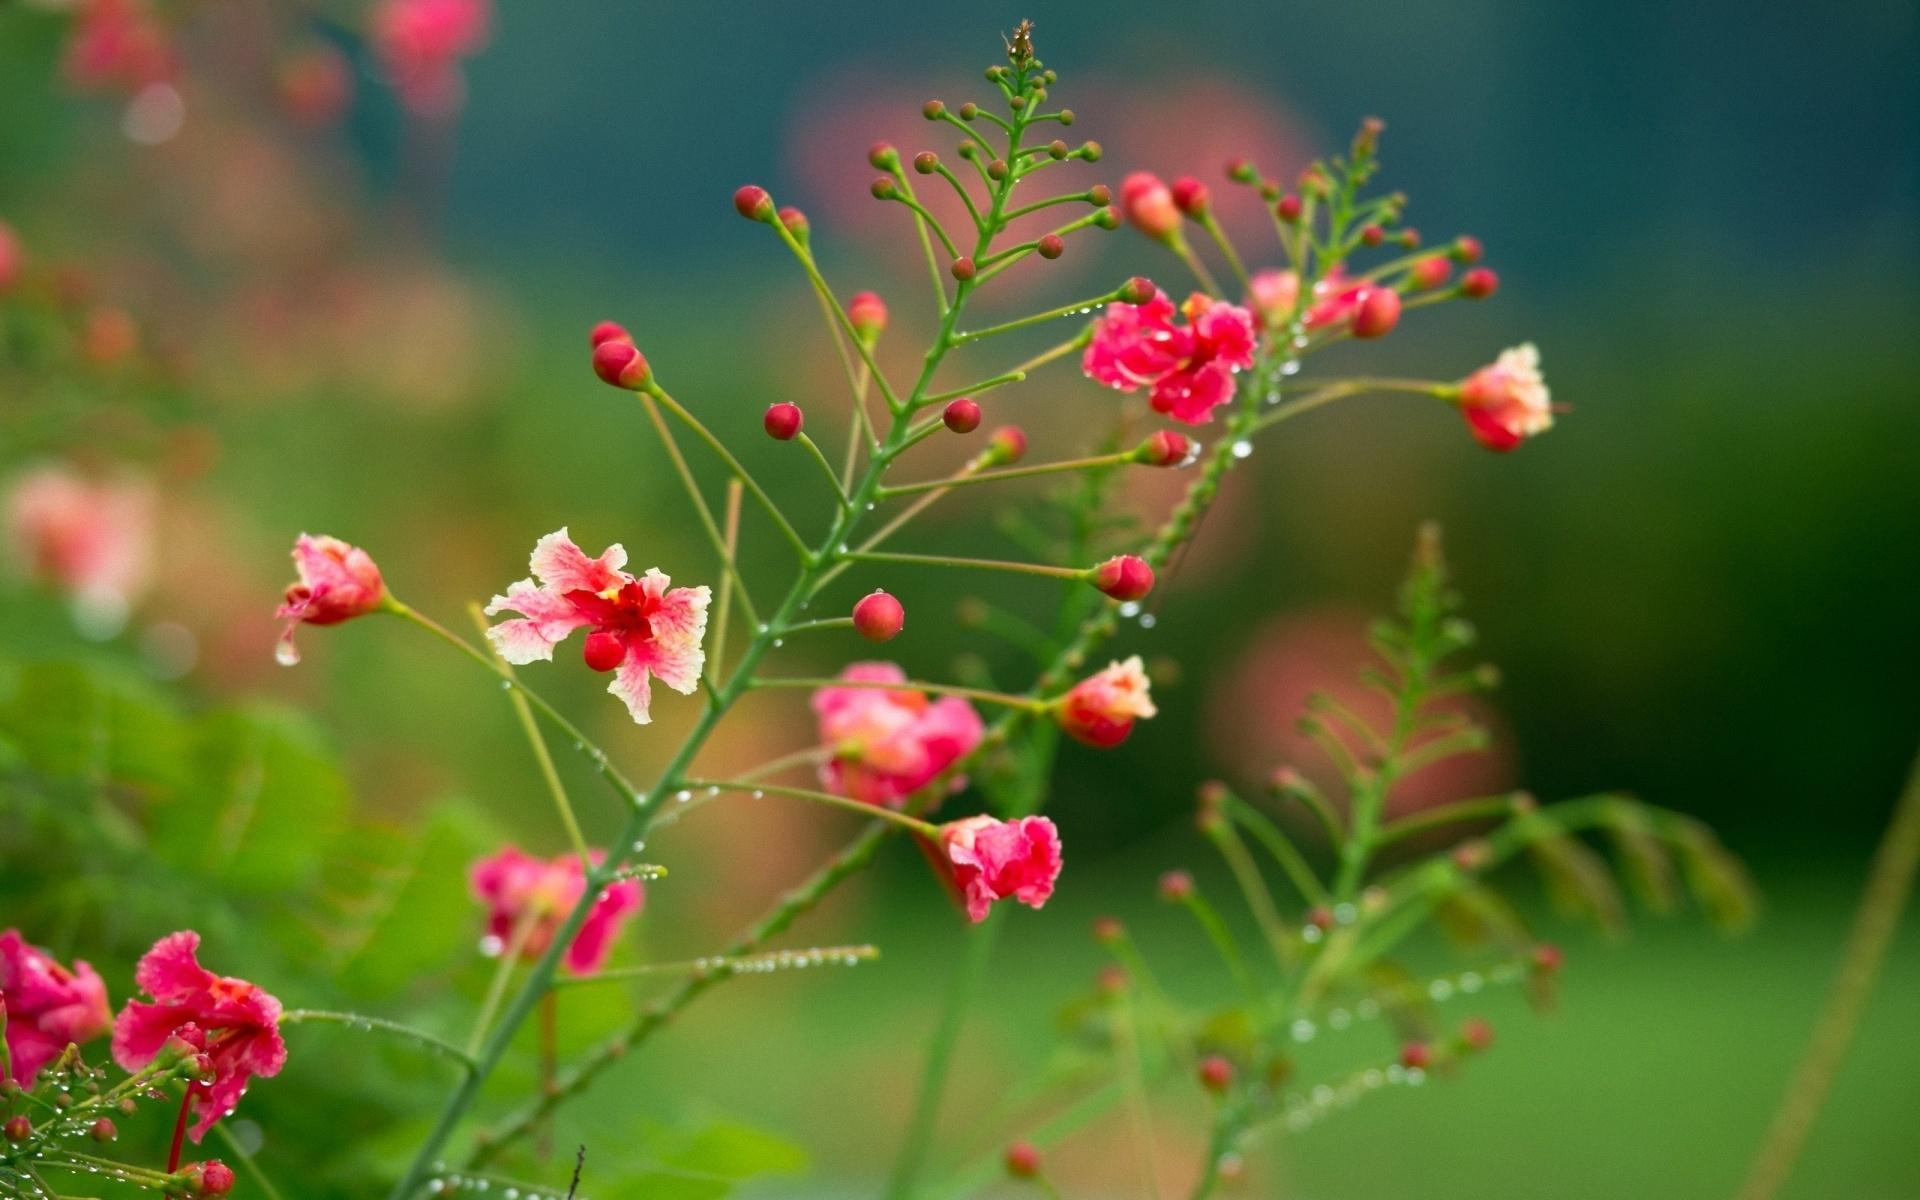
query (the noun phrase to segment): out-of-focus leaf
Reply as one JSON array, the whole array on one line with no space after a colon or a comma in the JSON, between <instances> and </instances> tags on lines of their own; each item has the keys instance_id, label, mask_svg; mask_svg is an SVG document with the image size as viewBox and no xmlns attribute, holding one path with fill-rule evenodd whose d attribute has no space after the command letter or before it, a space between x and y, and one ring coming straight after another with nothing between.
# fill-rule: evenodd
<instances>
[{"instance_id":1,"label":"out-of-focus leaf","mask_svg":"<svg viewBox=\"0 0 1920 1200\"><path fill-rule=\"evenodd\" d=\"M1585 916L1610 936L1622 936L1626 928L1626 915L1619 891L1606 860L1575 837L1561 832L1540 838L1529 845L1528 851L1545 884L1549 898L1558 911L1571 916Z\"/></svg>"}]
</instances>

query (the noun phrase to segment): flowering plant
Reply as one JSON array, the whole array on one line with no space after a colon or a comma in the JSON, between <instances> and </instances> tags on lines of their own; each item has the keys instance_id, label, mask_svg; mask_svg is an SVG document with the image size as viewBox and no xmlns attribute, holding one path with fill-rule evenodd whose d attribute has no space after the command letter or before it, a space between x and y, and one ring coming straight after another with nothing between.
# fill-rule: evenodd
<instances>
[{"instance_id":1,"label":"flowering plant","mask_svg":"<svg viewBox=\"0 0 1920 1200\"><path fill-rule=\"evenodd\" d=\"M930 280L934 335L906 376L890 365L890 305L875 293L842 294L815 255L807 216L751 184L734 193L735 211L792 257L814 292L852 397L839 448L792 398L752 415L675 397L673 352L610 320L590 329L581 362L654 434L711 558L704 574L676 583L656 566L649 527L621 531L640 551L616 542L591 555L566 527L534 536L527 573L472 610L477 637L465 635L401 599L419 568L395 548L299 534L276 658L294 666L300 630L394 616L452 648L500 686L524 733L553 815L551 847L486 846L463 864L490 972L463 1040L373 1014L290 1007L257 984L202 967L198 932L158 930L132 981L150 1000L6 934L7 1121L0 1180L23 1196L52 1194L49 1173L86 1173L171 1195L224 1195L237 1181L225 1160L185 1161L185 1145L217 1133L265 1191L272 1173L229 1128L251 1084L291 1069L303 1050L286 1027L329 1022L385 1035L450 1062L457 1074L396 1169L391 1145L374 1152L393 1198L508 1183L529 1195L555 1113L722 980L791 966L871 960L873 946L775 948L774 940L899 836L918 847L984 956L1009 909L1041 909L1073 880L1064 867L1073 832L1043 815L1062 735L1101 751L1125 744L1158 715L1148 661L1117 641L1176 567L1228 474L1283 423L1362 392L1405 392L1456 409L1474 440L1502 452L1550 429L1555 411L1529 344L1458 380L1300 376L1307 357L1349 341L1386 337L1415 309L1496 292L1475 238L1423 249L1400 196L1369 193L1382 126L1365 122L1345 154L1316 163L1288 187L1239 159L1225 173L1273 223L1274 263L1249 267L1203 181L1146 175L1029 199L1057 163L1101 161L1101 145L1065 139L1077 116L1051 103L1058 76L1039 60L1024 22L986 77L995 104L927 102L922 115L957 144L954 157L873 145L871 195L913 224ZM1365 972L1441 905L1474 894L1476 872L1522 844L1557 860L1576 890L1593 874L1568 828L1506 796L1385 824L1385 798L1396 777L1474 743L1467 727L1421 742L1423 700L1458 684L1438 664L1465 643L1447 610L1436 546L1425 545L1408 588L1403 627L1382 634L1397 722L1383 733L1329 709L1368 756L1329 736L1351 791L1345 815L1306 787L1281 786L1324 822L1339 863L1331 885L1313 876L1278 827L1216 788L1203 811L1286 975L1279 991L1248 987L1245 1037L1218 1047L1171 1011L1153 1015L1162 1061L1189 1057L1222 1101L1217 1136L1193 1192L1208 1195L1252 1129L1296 1110L1244 1076L1279 1061L1275 1044L1341 990L1373 986ZM729 944L692 963L620 963L622 930L644 921L651 838L721 796L804 803L860 818L859 833ZM885 589L921 569L1043 581L1055 609L1044 628L1007 599L967 606L963 627L1019 645L1035 662L1028 679L918 679L865 647L936 628ZM1042 272L1076 241L1125 224L1161 245L1191 279L1173 291L1141 275L1009 320L980 318L976 301L1009 272ZM458 62L486 36L485 6L438 0L383 6L373 33L408 106L443 114L459 97ZM94 588L113 513L94 487L37 479L10 506L25 562L77 595ZM1017 534L1024 556L995 560L892 548L919 515L958 490L1058 481ZM1107 388L1091 441L1036 462L1019 424L982 425L1050 367ZM686 729L642 783L547 695L585 668L650 739L670 712ZM819 737L745 771L703 770L749 695L804 692ZM678 982L666 996L626 1009L598 1045L563 1064L556 1035L559 993L663 974ZM1737 872L1683 819L1609 799L1591 814L1642 851L1654 840L1696 853L1713 897L1738 898ZM1376 850L1446 820L1511 815L1472 863L1455 852L1369 886ZM938 1026L892 1191L919 1194L962 1003ZM116 1137L115 1117L154 1097L177 1107L163 1165L143 1149L108 1158L81 1144ZM781 504L740 459L740 440L765 434L818 489L812 512ZM593 838L555 764L552 741L580 752L620 806L617 822ZM1149 532L1112 519L1129 474L1184 471L1182 492ZM1313 907L1301 923L1283 921L1238 840L1243 826L1270 847ZM973 450L956 470L913 479L914 449L939 438ZM850 660L826 677L782 668L802 638ZM540 1046L529 1086L513 1086L521 1032L535 1025ZM792 560L779 575L753 567L742 546L763 538ZM1173 876L1162 889L1219 933L1191 880ZM1052 1187L1026 1145L1008 1159L1015 1175ZM122 65L150 86L173 68L163 55ZM478 1105L504 1095L515 1104L479 1129ZM1419 1071L1460 1047L1421 1044ZM89 1044L111 1030L112 1073ZM725 475L716 490L689 451ZM1116 927L1102 939L1133 962Z\"/></svg>"}]
</instances>

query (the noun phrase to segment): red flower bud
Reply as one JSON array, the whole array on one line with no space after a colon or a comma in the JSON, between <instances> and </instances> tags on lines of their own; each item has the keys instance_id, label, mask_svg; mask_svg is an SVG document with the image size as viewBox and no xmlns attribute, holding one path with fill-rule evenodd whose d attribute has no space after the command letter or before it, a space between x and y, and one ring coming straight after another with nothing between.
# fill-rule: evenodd
<instances>
[{"instance_id":1,"label":"red flower bud","mask_svg":"<svg viewBox=\"0 0 1920 1200\"><path fill-rule=\"evenodd\" d=\"M766 411L763 418L763 426L768 435L778 441L789 441L799 434L804 424L804 417L801 409L792 403L782 402L771 405Z\"/></svg>"},{"instance_id":2,"label":"red flower bud","mask_svg":"<svg viewBox=\"0 0 1920 1200\"><path fill-rule=\"evenodd\" d=\"M1335 923L1335 916L1332 910L1322 904L1309 909L1305 916L1305 923L1323 931L1331 929Z\"/></svg>"},{"instance_id":3,"label":"red flower bud","mask_svg":"<svg viewBox=\"0 0 1920 1200\"><path fill-rule=\"evenodd\" d=\"M942 419L947 428L956 433L970 433L978 427L982 418L981 406L969 397L959 397L947 404L943 410Z\"/></svg>"},{"instance_id":4,"label":"red flower bud","mask_svg":"<svg viewBox=\"0 0 1920 1200\"><path fill-rule=\"evenodd\" d=\"M1225 1094L1233 1083L1234 1071L1232 1064L1222 1056L1212 1055L1203 1059L1198 1066L1197 1076L1202 1086L1207 1090L1217 1095Z\"/></svg>"},{"instance_id":5,"label":"red flower bud","mask_svg":"<svg viewBox=\"0 0 1920 1200\"><path fill-rule=\"evenodd\" d=\"M1469 298L1482 299L1492 296L1498 288L1498 276L1492 269L1481 267L1476 267L1466 272L1462 277L1459 287L1460 294Z\"/></svg>"},{"instance_id":6,"label":"red flower bud","mask_svg":"<svg viewBox=\"0 0 1920 1200\"><path fill-rule=\"evenodd\" d=\"M1026 455L1027 439L1023 430L1016 426L1004 426L997 429L990 435L988 451L984 457L987 465L1005 466L1017 463Z\"/></svg>"},{"instance_id":7,"label":"red flower bud","mask_svg":"<svg viewBox=\"0 0 1920 1200\"><path fill-rule=\"evenodd\" d=\"M918 173L924 175L932 173L939 165L938 155L932 151L928 150L917 153L912 160L913 169Z\"/></svg>"},{"instance_id":8,"label":"red flower bud","mask_svg":"<svg viewBox=\"0 0 1920 1200\"><path fill-rule=\"evenodd\" d=\"M1564 955L1558 946L1550 943L1542 943L1534 948L1532 958L1534 969L1544 974L1555 974L1563 967Z\"/></svg>"},{"instance_id":9,"label":"red flower bud","mask_svg":"<svg viewBox=\"0 0 1920 1200\"><path fill-rule=\"evenodd\" d=\"M1363 244L1370 247L1377 247L1385 241L1385 232L1378 224L1372 224L1363 228L1360 237Z\"/></svg>"},{"instance_id":10,"label":"red flower bud","mask_svg":"<svg viewBox=\"0 0 1920 1200\"><path fill-rule=\"evenodd\" d=\"M923 106L923 116L928 120L939 120L946 111L946 107L942 101L935 99L929 99Z\"/></svg>"},{"instance_id":11,"label":"red flower bud","mask_svg":"<svg viewBox=\"0 0 1920 1200\"><path fill-rule=\"evenodd\" d=\"M796 207L781 207L777 213L778 219L796 239L804 244L808 239L810 232L810 224L803 211Z\"/></svg>"},{"instance_id":12,"label":"red flower bud","mask_svg":"<svg viewBox=\"0 0 1920 1200\"><path fill-rule=\"evenodd\" d=\"M1464 235L1455 239L1449 252L1454 261L1464 264L1477 263L1483 256L1483 246L1479 239L1469 235Z\"/></svg>"},{"instance_id":13,"label":"red flower bud","mask_svg":"<svg viewBox=\"0 0 1920 1200\"><path fill-rule=\"evenodd\" d=\"M1004 1155L1005 1166L1009 1175L1018 1179L1034 1179L1040 1174L1042 1167L1042 1158L1039 1150L1029 1142L1019 1141L1008 1146Z\"/></svg>"},{"instance_id":14,"label":"red flower bud","mask_svg":"<svg viewBox=\"0 0 1920 1200\"><path fill-rule=\"evenodd\" d=\"M586 637L583 649L583 658L588 667L597 672L607 672L617 669L625 659L625 646L618 633L608 630L597 630Z\"/></svg>"},{"instance_id":15,"label":"red flower bud","mask_svg":"<svg viewBox=\"0 0 1920 1200\"><path fill-rule=\"evenodd\" d=\"M1140 276L1135 276L1126 281L1118 291L1117 298L1122 301L1137 306L1147 304L1157 295L1157 287L1151 280Z\"/></svg>"},{"instance_id":16,"label":"red flower bud","mask_svg":"<svg viewBox=\"0 0 1920 1200\"><path fill-rule=\"evenodd\" d=\"M1257 178L1257 170L1250 159L1243 157L1238 157L1229 161L1225 167L1225 174L1228 179L1234 182L1246 184L1255 182Z\"/></svg>"},{"instance_id":17,"label":"red flower bud","mask_svg":"<svg viewBox=\"0 0 1920 1200\"><path fill-rule=\"evenodd\" d=\"M1111 945L1120 941L1124 936L1124 926L1117 917L1105 916L1095 920L1092 929L1092 934L1097 943L1104 945Z\"/></svg>"},{"instance_id":18,"label":"red flower bud","mask_svg":"<svg viewBox=\"0 0 1920 1200\"><path fill-rule=\"evenodd\" d=\"M889 317L887 306L879 295L871 291L861 291L849 299L846 311L849 321L862 340L871 344L886 329Z\"/></svg>"},{"instance_id":19,"label":"red flower bud","mask_svg":"<svg viewBox=\"0 0 1920 1200\"><path fill-rule=\"evenodd\" d=\"M23 1142L32 1136L33 1128L30 1119L24 1115L16 1115L5 1122L4 1126L0 1128L7 1140L17 1143Z\"/></svg>"},{"instance_id":20,"label":"red flower bud","mask_svg":"<svg viewBox=\"0 0 1920 1200\"><path fill-rule=\"evenodd\" d=\"M229 1193L235 1185L236 1177L233 1170L218 1160L211 1160L195 1168L188 1169L197 1196L223 1196Z\"/></svg>"},{"instance_id":21,"label":"red flower bud","mask_svg":"<svg viewBox=\"0 0 1920 1200\"><path fill-rule=\"evenodd\" d=\"M766 222L771 221L775 216L775 208L770 194L763 188L753 185L745 185L735 191L734 198L734 206L741 216L751 220Z\"/></svg>"},{"instance_id":22,"label":"red flower bud","mask_svg":"<svg viewBox=\"0 0 1920 1200\"><path fill-rule=\"evenodd\" d=\"M1383 336L1396 326L1401 314L1402 302L1399 293L1391 287L1375 287L1367 290L1358 305L1351 320L1350 327L1354 336L1363 339Z\"/></svg>"},{"instance_id":23,"label":"red flower bud","mask_svg":"<svg viewBox=\"0 0 1920 1200\"><path fill-rule=\"evenodd\" d=\"M1094 206L1109 206L1112 202L1112 191L1106 184L1096 184L1087 191L1087 201Z\"/></svg>"},{"instance_id":24,"label":"red flower bud","mask_svg":"<svg viewBox=\"0 0 1920 1200\"><path fill-rule=\"evenodd\" d=\"M1147 595L1153 589L1155 578L1152 569L1143 559L1130 555L1120 555L1101 563L1093 570L1092 581L1098 590L1115 599L1123 601L1136 601Z\"/></svg>"},{"instance_id":25,"label":"red flower bud","mask_svg":"<svg viewBox=\"0 0 1920 1200\"><path fill-rule=\"evenodd\" d=\"M1188 872L1181 870L1165 872L1158 881L1158 891L1161 898L1169 902L1182 902L1194 893L1194 881Z\"/></svg>"},{"instance_id":26,"label":"red flower bud","mask_svg":"<svg viewBox=\"0 0 1920 1200\"><path fill-rule=\"evenodd\" d=\"M1494 1039L1493 1027L1483 1019L1475 1017L1466 1019L1460 1027L1459 1036L1462 1043L1468 1048L1475 1051L1483 1051L1491 1047Z\"/></svg>"},{"instance_id":27,"label":"red flower bud","mask_svg":"<svg viewBox=\"0 0 1920 1200\"><path fill-rule=\"evenodd\" d=\"M1296 222L1301 218L1303 211L1303 202L1297 194L1288 194L1281 197L1275 206L1276 215L1283 221L1290 223Z\"/></svg>"},{"instance_id":28,"label":"red flower bud","mask_svg":"<svg viewBox=\"0 0 1920 1200\"><path fill-rule=\"evenodd\" d=\"M613 386L635 391L642 390L650 378L650 369L646 359L630 341L611 340L600 343L594 350L592 360L594 372L603 381Z\"/></svg>"},{"instance_id":29,"label":"red flower bud","mask_svg":"<svg viewBox=\"0 0 1920 1200\"><path fill-rule=\"evenodd\" d=\"M882 176L875 179L870 186L870 193L874 198L882 200L892 199L896 194L895 182L891 176Z\"/></svg>"},{"instance_id":30,"label":"red flower bud","mask_svg":"<svg viewBox=\"0 0 1920 1200\"><path fill-rule=\"evenodd\" d=\"M1196 445L1193 440L1181 434L1168 430L1162 430L1148 436L1134 452L1135 461L1145 464L1163 467L1177 466L1188 462L1196 449Z\"/></svg>"},{"instance_id":31,"label":"red flower bud","mask_svg":"<svg viewBox=\"0 0 1920 1200\"><path fill-rule=\"evenodd\" d=\"M1163 180L1148 172L1134 172L1123 180L1121 191L1121 207L1127 220L1143 233L1157 240L1165 241L1176 233L1182 219L1171 190Z\"/></svg>"},{"instance_id":32,"label":"red flower bud","mask_svg":"<svg viewBox=\"0 0 1920 1200\"><path fill-rule=\"evenodd\" d=\"M954 260L950 267L950 272L957 281L965 282L973 279L976 272L974 260L970 257L963 257Z\"/></svg>"},{"instance_id":33,"label":"red flower bud","mask_svg":"<svg viewBox=\"0 0 1920 1200\"><path fill-rule=\"evenodd\" d=\"M1170 190L1174 205L1185 215L1196 218L1205 216L1210 208L1210 189L1200 180L1192 176L1183 176L1173 183Z\"/></svg>"},{"instance_id":34,"label":"red flower bud","mask_svg":"<svg viewBox=\"0 0 1920 1200\"><path fill-rule=\"evenodd\" d=\"M979 106L973 102L964 102L957 112L963 120L972 121L978 116Z\"/></svg>"},{"instance_id":35,"label":"red flower bud","mask_svg":"<svg viewBox=\"0 0 1920 1200\"><path fill-rule=\"evenodd\" d=\"M610 320L605 320L596 324L592 329L590 335L590 345L595 348L609 341L622 341L631 342L631 335L623 326Z\"/></svg>"},{"instance_id":36,"label":"red flower bud","mask_svg":"<svg viewBox=\"0 0 1920 1200\"><path fill-rule=\"evenodd\" d=\"M117 1136L117 1127L111 1119L104 1117L96 1119L89 1127L88 1134L91 1139L97 1142L103 1143L113 1141Z\"/></svg>"},{"instance_id":37,"label":"red flower bud","mask_svg":"<svg viewBox=\"0 0 1920 1200\"><path fill-rule=\"evenodd\" d=\"M1402 1047L1399 1057L1400 1064L1410 1070L1425 1070L1432 1064L1432 1051L1426 1043L1418 1041L1410 1041Z\"/></svg>"},{"instance_id":38,"label":"red flower bud","mask_svg":"<svg viewBox=\"0 0 1920 1200\"><path fill-rule=\"evenodd\" d=\"M905 617L904 608L896 598L882 590L877 590L858 601L853 607L852 618L856 631L869 640L875 642L885 642L894 638L903 630Z\"/></svg>"},{"instance_id":39,"label":"red flower bud","mask_svg":"<svg viewBox=\"0 0 1920 1200\"><path fill-rule=\"evenodd\" d=\"M1417 248L1421 243L1421 237L1417 229L1408 226L1399 233L1398 240L1403 247L1409 249Z\"/></svg>"},{"instance_id":40,"label":"red flower bud","mask_svg":"<svg viewBox=\"0 0 1920 1200\"><path fill-rule=\"evenodd\" d=\"M1451 264L1445 256L1436 255L1418 260L1409 270L1409 282L1416 288L1424 290L1438 287L1448 279L1451 273Z\"/></svg>"},{"instance_id":41,"label":"red flower bud","mask_svg":"<svg viewBox=\"0 0 1920 1200\"><path fill-rule=\"evenodd\" d=\"M1043 258L1049 260L1055 260L1061 257L1064 252L1065 244L1064 239L1057 234L1049 233L1039 238L1037 244L1037 253Z\"/></svg>"},{"instance_id":42,"label":"red flower bud","mask_svg":"<svg viewBox=\"0 0 1920 1200\"><path fill-rule=\"evenodd\" d=\"M869 151L868 160L871 166L880 170L891 170L899 164L899 155L897 149L890 143L882 141L873 144Z\"/></svg>"}]
</instances>

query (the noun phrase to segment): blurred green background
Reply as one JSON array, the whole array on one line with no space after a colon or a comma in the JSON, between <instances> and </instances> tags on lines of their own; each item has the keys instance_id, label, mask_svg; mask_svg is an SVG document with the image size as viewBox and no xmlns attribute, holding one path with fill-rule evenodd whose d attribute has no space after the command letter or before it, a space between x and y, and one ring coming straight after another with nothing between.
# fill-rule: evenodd
<instances>
[{"instance_id":1,"label":"blurred green background","mask_svg":"<svg viewBox=\"0 0 1920 1200\"><path fill-rule=\"evenodd\" d=\"M1752 934L1726 942L1688 918L1641 928L1621 946L1542 922L1570 946L1562 1005L1544 1020L1494 997L1499 1050L1458 1078L1383 1096L1281 1145L1256 1193L1306 1197L1702 1197L1732 1189L1808 1029L1869 855L1920 738L1920 416L1920 147L1915 4L1848 2L1792 10L1710 3L1481 3L928 6L503 5L455 128L405 123L351 42L322 20L317 36L353 51L361 91L339 129L288 133L244 86L190 93L180 135L153 148L126 143L117 100L73 96L54 79L60 26L47 12L0 8L0 214L36 254L83 264L184 366L155 392L202 440L156 450L165 535L157 590L121 637L87 643L56 600L16 587L0 598L0 653L10 664L78 658L155 674L186 708L242 702L293 712L290 736L343 763L358 807L407 827L445 796L469 798L474 821L548 851L560 843L507 707L467 666L393 622L302 632L303 667L274 668L270 617L294 532L330 532L369 547L408 602L465 627L461 606L519 577L534 538L565 523L590 550L615 540L687 583L712 577L701 541L642 419L587 374L581 331L604 316L628 323L664 380L804 512L811 469L756 434L765 404L791 398L836 430L845 407L803 278L727 201L749 179L806 209L835 285L882 290L896 314L886 362L913 362L930 318L900 214L866 197L868 142L947 146L916 115L921 99L976 97L1002 31L1024 14L1103 161L1072 178L1113 182L1134 167L1209 177L1243 148L1278 175L1342 146L1361 115L1387 119L1382 186L1406 190L1428 239L1476 233L1503 280L1495 301L1422 312L1377 347L1335 349L1307 372L1459 376L1516 341L1538 341L1563 419L1511 458L1484 455L1440 406L1366 399L1288 425L1232 480L1194 548L1116 648L1179 664L1156 682L1162 714L1117 752L1066 751L1051 812L1067 832L1070 867L1053 905L1015 918L962 1051L948 1122L956 1155L968 1122L1050 1040L1049 1016L1096 968L1090 919L1117 910L1196 995L1216 984L1193 937L1151 898L1161 869L1209 864L1189 819L1194 784L1216 774L1251 784L1300 748L1288 730L1301 693L1358 665L1356 631L1389 601L1418 522L1438 518L1487 655L1506 675L1493 703L1503 742L1478 782L1523 783L1546 799L1617 787L1708 819L1751 865L1767 906ZM810 1147L813 1164L766 1195L869 1194L889 1164L925 1033L965 934L909 849L801 926L802 942L876 941L886 957L852 972L753 979L723 990L609 1079L576 1120L590 1145L632 1137L634 1116L721 1110ZM1920 1196L1909 1131L1919 1092L1920 930L1906 930L1790 1197ZM837 817L718 804L653 848L675 873L652 890L639 938L648 956L703 952L841 839ZM950 678L956 645L1017 685L1019 660L947 620L969 579L906 575L884 581L914 618L891 652L917 671ZM565 657L539 681L643 778L693 716L692 702L658 700L659 725L635 729ZM1098 430L1103 394L1066 371L996 397L989 418L1027 425L1041 459L1067 455ZM1140 270L1174 287L1179 265L1128 231L1083 240L1007 308L1066 300ZM742 767L810 737L796 697L757 700L717 761ZM936 507L921 535L929 544L994 546L995 498ZM77 918L60 952L123 961L164 930ZM223 47L194 43L209 77L238 72L275 24L249 19ZM431 984L477 990L479 970L441 957L394 1002L419 1008ZM1168 1161L1191 1160L1201 1104L1168 1114ZM355 1042L304 1031L294 1048L356 1072ZM853 651L825 643L791 652L795 674L830 673ZM1115 1121L1071 1157L1095 1177L1125 1130ZM592 829L609 832L617 814L568 763ZM749 538L747 571L778 574L782 547ZM469 939L451 902L424 946ZM329 1119L261 1085L266 1112ZM8 470L46 452L29 439L0 451ZM126 381L81 400L126 403Z\"/></svg>"}]
</instances>

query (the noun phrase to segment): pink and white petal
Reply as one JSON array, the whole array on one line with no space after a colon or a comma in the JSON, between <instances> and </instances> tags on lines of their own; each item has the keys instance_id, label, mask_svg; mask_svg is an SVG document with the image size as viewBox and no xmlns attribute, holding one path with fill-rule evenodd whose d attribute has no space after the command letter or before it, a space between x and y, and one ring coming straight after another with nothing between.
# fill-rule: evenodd
<instances>
[{"instance_id":1,"label":"pink and white petal","mask_svg":"<svg viewBox=\"0 0 1920 1200\"><path fill-rule=\"evenodd\" d=\"M115 1020L111 1046L114 1061L124 1069L134 1071L146 1065L180 1026L193 1020L194 1012L188 1007L129 1001Z\"/></svg>"},{"instance_id":2,"label":"pink and white petal","mask_svg":"<svg viewBox=\"0 0 1920 1200\"><path fill-rule=\"evenodd\" d=\"M571 539L567 528L563 527L539 540L530 558L531 571L546 585L558 593L579 590L597 593L630 580L621 570L628 559L623 547L617 543L608 547L599 558L591 558Z\"/></svg>"},{"instance_id":3,"label":"pink and white petal","mask_svg":"<svg viewBox=\"0 0 1920 1200\"><path fill-rule=\"evenodd\" d=\"M691 694L698 689L704 662L703 639L708 617L710 590L703 586L696 588L677 588L665 593L658 611L650 618L651 636L641 648L648 669L666 685L683 694Z\"/></svg>"},{"instance_id":4,"label":"pink and white petal","mask_svg":"<svg viewBox=\"0 0 1920 1200\"><path fill-rule=\"evenodd\" d=\"M162 1003L176 1003L186 1000L208 988L216 977L198 963L196 954L201 935L192 931L178 931L159 940L139 961L134 975L137 985Z\"/></svg>"},{"instance_id":5,"label":"pink and white petal","mask_svg":"<svg viewBox=\"0 0 1920 1200\"><path fill-rule=\"evenodd\" d=\"M576 630L591 623L566 596L538 588L528 579L510 585L506 595L496 595L484 610L489 616L508 611L523 613L523 619L512 619L492 625L486 633L504 659L515 665L551 660L553 648Z\"/></svg>"},{"instance_id":6,"label":"pink and white petal","mask_svg":"<svg viewBox=\"0 0 1920 1200\"><path fill-rule=\"evenodd\" d=\"M628 657L616 672L607 689L609 693L618 697L625 703L632 718L638 724L650 724L650 698L649 671L645 656L630 652Z\"/></svg>"}]
</instances>

